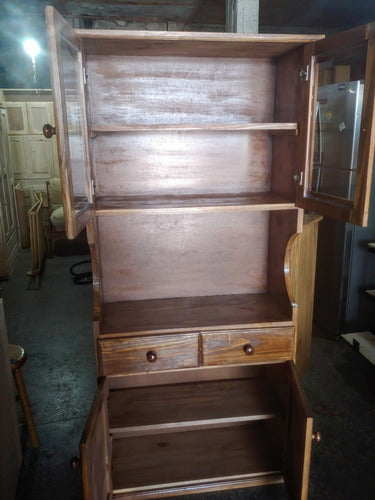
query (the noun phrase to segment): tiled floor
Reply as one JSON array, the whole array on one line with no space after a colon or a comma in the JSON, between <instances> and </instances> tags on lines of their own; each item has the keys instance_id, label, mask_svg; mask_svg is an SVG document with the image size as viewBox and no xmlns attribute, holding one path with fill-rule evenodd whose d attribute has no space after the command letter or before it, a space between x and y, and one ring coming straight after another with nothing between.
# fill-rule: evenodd
<instances>
[{"instance_id":1,"label":"tiled floor","mask_svg":"<svg viewBox=\"0 0 375 500\"><path fill-rule=\"evenodd\" d=\"M47 260L41 280L31 280L26 274L30 260L29 251L23 251L21 258L10 280L0 283L7 321L9 342L21 344L28 351L28 360L23 370L40 438L40 450L33 451L25 439L24 462L21 469L17 500L79 500L82 495L79 469L71 470L70 459L78 453L79 440L95 389L96 382L91 318L92 314L92 286L74 285L69 274L69 266L85 258L81 256L57 257ZM313 339L311 369L303 383L315 421L314 427L322 432L322 442L313 448L309 500L374 500L375 494L375 368L346 344L317 334ZM185 497L185 499L271 500L286 498L283 486L276 485L271 487L232 491Z\"/></svg>"}]
</instances>

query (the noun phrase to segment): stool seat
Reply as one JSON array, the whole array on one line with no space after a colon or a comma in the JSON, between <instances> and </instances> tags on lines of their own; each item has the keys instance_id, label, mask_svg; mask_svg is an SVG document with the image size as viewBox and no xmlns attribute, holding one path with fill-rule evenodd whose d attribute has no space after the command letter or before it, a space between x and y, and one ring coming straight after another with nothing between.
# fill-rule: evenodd
<instances>
[{"instance_id":1,"label":"stool seat","mask_svg":"<svg viewBox=\"0 0 375 500\"><path fill-rule=\"evenodd\" d=\"M39 440L34 420L25 386L21 369L27 359L27 355L25 351L21 346L13 344L8 344L8 351L13 375L16 387L29 435L31 445L34 449L39 447Z\"/></svg>"}]
</instances>

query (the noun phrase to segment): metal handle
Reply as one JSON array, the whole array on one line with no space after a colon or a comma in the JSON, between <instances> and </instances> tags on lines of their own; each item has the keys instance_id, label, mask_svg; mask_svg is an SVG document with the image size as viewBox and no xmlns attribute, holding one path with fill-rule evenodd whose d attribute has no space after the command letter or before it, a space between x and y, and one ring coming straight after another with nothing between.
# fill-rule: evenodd
<instances>
[{"instance_id":1,"label":"metal handle","mask_svg":"<svg viewBox=\"0 0 375 500\"><path fill-rule=\"evenodd\" d=\"M44 136L48 139L52 138L53 135L56 135L56 128L54 127L49 124L44 124L43 127L43 132Z\"/></svg>"},{"instance_id":2,"label":"metal handle","mask_svg":"<svg viewBox=\"0 0 375 500\"><path fill-rule=\"evenodd\" d=\"M245 354L249 356L254 354L255 350L250 344L246 344L244 347Z\"/></svg>"},{"instance_id":3,"label":"metal handle","mask_svg":"<svg viewBox=\"0 0 375 500\"><path fill-rule=\"evenodd\" d=\"M151 363L155 362L157 359L157 355L155 351L148 351L146 355L148 361Z\"/></svg>"}]
</instances>

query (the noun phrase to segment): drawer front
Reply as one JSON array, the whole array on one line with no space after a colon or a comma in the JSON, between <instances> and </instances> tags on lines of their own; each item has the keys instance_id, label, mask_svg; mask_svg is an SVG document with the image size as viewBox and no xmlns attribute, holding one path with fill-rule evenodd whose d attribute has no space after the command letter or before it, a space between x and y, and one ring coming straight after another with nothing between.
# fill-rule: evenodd
<instances>
[{"instance_id":1,"label":"drawer front","mask_svg":"<svg viewBox=\"0 0 375 500\"><path fill-rule=\"evenodd\" d=\"M104 375L113 375L156 371L194 367L198 366L198 334L194 334L151 336L135 337L106 340L99 340L99 358L101 362Z\"/></svg>"},{"instance_id":2,"label":"drawer front","mask_svg":"<svg viewBox=\"0 0 375 500\"><path fill-rule=\"evenodd\" d=\"M289 327L275 328L237 330L222 332L202 332L203 365L245 364L255 362L266 362L288 360L293 359L294 333L294 327Z\"/></svg>"}]
</instances>

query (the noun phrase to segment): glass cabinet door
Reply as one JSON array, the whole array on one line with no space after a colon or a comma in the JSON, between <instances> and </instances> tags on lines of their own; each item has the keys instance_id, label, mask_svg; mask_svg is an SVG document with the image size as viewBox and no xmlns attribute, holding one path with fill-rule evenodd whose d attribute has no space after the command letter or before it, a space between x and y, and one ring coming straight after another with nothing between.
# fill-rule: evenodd
<instances>
[{"instance_id":1,"label":"glass cabinet door","mask_svg":"<svg viewBox=\"0 0 375 500\"><path fill-rule=\"evenodd\" d=\"M63 193L66 233L69 238L76 237L92 216L92 190L90 176L90 168L83 74L82 55L80 48L80 40L71 26L52 8L47 7L46 12L50 56L51 74L55 108L56 130L59 154L60 171Z\"/></svg>"},{"instance_id":2,"label":"glass cabinet door","mask_svg":"<svg viewBox=\"0 0 375 500\"><path fill-rule=\"evenodd\" d=\"M367 225L371 180L374 157L374 142L375 50L375 24L370 24L316 42L305 62L310 71L308 116L305 116L306 154L305 175L299 177L299 203L303 208L359 225Z\"/></svg>"}]
</instances>

